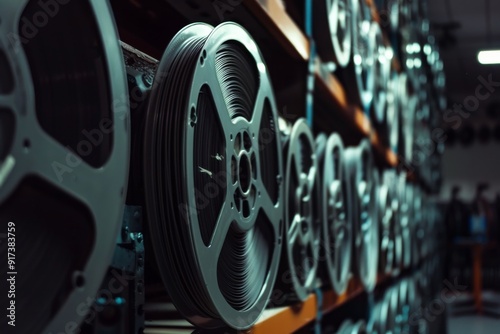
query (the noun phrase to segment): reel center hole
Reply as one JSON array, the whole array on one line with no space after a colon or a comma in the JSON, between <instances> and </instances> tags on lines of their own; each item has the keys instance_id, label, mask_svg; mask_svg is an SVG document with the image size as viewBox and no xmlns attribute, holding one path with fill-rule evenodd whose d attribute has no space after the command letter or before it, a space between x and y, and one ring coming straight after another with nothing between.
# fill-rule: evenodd
<instances>
[{"instance_id":1,"label":"reel center hole","mask_svg":"<svg viewBox=\"0 0 500 334\"><path fill-rule=\"evenodd\" d=\"M242 154L239 160L239 181L241 190L243 194L248 194L250 189L251 183L252 173L252 169L250 160L247 154Z\"/></svg>"}]
</instances>

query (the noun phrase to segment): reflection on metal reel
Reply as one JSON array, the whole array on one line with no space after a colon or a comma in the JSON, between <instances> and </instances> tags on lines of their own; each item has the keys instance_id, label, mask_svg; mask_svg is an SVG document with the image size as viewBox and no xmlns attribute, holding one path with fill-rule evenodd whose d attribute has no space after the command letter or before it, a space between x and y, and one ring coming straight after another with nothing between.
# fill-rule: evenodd
<instances>
[{"instance_id":1,"label":"reflection on metal reel","mask_svg":"<svg viewBox=\"0 0 500 334\"><path fill-rule=\"evenodd\" d=\"M376 284L378 264L379 236L379 228L377 218L377 203L375 199L377 195L377 188L374 178L375 173L373 159L370 142L364 139L359 146L345 149L345 159L346 165L349 175L349 181L353 190L352 195L353 207L352 205L353 240L355 252L355 270L365 288L370 291L374 288Z\"/></svg>"},{"instance_id":2,"label":"reflection on metal reel","mask_svg":"<svg viewBox=\"0 0 500 334\"><path fill-rule=\"evenodd\" d=\"M323 220L323 238L325 254L325 259L330 282L336 293L340 294L346 291L350 275L352 244L352 216L351 185L348 179L348 174L346 169L344 149L343 143L339 135L334 133L328 139L321 168L323 177L322 182Z\"/></svg>"},{"instance_id":3,"label":"reflection on metal reel","mask_svg":"<svg viewBox=\"0 0 500 334\"><path fill-rule=\"evenodd\" d=\"M364 334L369 333L366 328L366 325L364 321L360 321L356 323L354 323L350 320L345 320L341 325L338 331L337 330L337 334Z\"/></svg>"},{"instance_id":4,"label":"reflection on metal reel","mask_svg":"<svg viewBox=\"0 0 500 334\"><path fill-rule=\"evenodd\" d=\"M353 17L352 12L353 0L321 0L314 4L314 35L317 45L318 51L324 61L334 61L338 66L343 67L347 66L351 57L352 39L352 23Z\"/></svg>"},{"instance_id":5,"label":"reflection on metal reel","mask_svg":"<svg viewBox=\"0 0 500 334\"><path fill-rule=\"evenodd\" d=\"M248 328L256 321L268 301L277 273L281 249L283 206L281 147L278 130L277 113L267 70L256 44L247 32L235 23L224 23L215 28L199 23L188 26L179 32L170 43L159 65L151 93L146 122L144 150L145 192L152 243L160 272L170 297L180 312L193 324L207 329L228 325L237 329Z\"/></svg>"},{"instance_id":6,"label":"reflection on metal reel","mask_svg":"<svg viewBox=\"0 0 500 334\"><path fill-rule=\"evenodd\" d=\"M299 119L293 126L291 133L284 150L286 159L285 206L285 232L279 278L276 283L277 287L284 288L297 300L305 301L314 288L316 283L321 237L320 182L318 164L313 135L305 119Z\"/></svg>"},{"instance_id":7,"label":"reflection on metal reel","mask_svg":"<svg viewBox=\"0 0 500 334\"><path fill-rule=\"evenodd\" d=\"M108 2L97 0L66 2L58 6L60 12L40 27L41 19L49 17L40 9L39 1L0 1L0 220L6 234L8 222L12 222L9 231L18 236L15 243L15 266L7 268L7 238L0 245L0 256L2 273L19 272L16 284L15 303L17 316L16 331L20 333L63 332L70 326L74 329L86 314L77 310L95 295L110 264L123 211L127 184L129 153L129 112L127 107L128 96L118 37ZM0 287L7 297L6 279L2 278ZM3 320L0 326L0 332L7 333L7 321ZM2 297L1 308L6 310L8 299Z\"/></svg>"}]
</instances>

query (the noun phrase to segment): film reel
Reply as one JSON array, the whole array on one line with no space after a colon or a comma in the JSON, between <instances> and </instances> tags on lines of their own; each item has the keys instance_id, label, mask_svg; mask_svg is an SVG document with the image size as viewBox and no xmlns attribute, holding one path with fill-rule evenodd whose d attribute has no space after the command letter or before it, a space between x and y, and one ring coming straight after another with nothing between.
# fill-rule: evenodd
<instances>
[{"instance_id":1,"label":"film reel","mask_svg":"<svg viewBox=\"0 0 500 334\"><path fill-rule=\"evenodd\" d=\"M388 326L387 328L387 324L389 313L389 304L387 299L383 299L378 303L376 304L371 314L369 322L367 326L367 332L374 334L384 334L390 332Z\"/></svg>"},{"instance_id":2,"label":"film reel","mask_svg":"<svg viewBox=\"0 0 500 334\"><path fill-rule=\"evenodd\" d=\"M315 287L318 267L321 235L321 218L319 170L313 135L305 119L299 119L292 127L290 135L284 147L286 162L285 202L286 207L285 214L285 233L279 279L276 284L287 291L291 299L305 301Z\"/></svg>"},{"instance_id":3,"label":"film reel","mask_svg":"<svg viewBox=\"0 0 500 334\"><path fill-rule=\"evenodd\" d=\"M373 118L379 126L381 125L385 125L387 116L386 112L388 83L391 69L391 63L393 56L393 52L391 47L386 47L384 41L382 31L380 26L377 22L373 22L370 31L370 36L374 49L374 71L373 75L375 79L374 85L373 106Z\"/></svg>"},{"instance_id":4,"label":"film reel","mask_svg":"<svg viewBox=\"0 0 500 334\"><path fill-rule=\"evenodd\" d=\"M16 329L19 333L62 332L70 327L75 329L87 313L80 310L95 295L110 264L123 211L127 184L129 153L129 110L125 107L128 97L120 49L111 9L106 1L89 0L67 2L47 7L36 1L0 2L0 66L2 73L0 80L0 219L13 227L10 231L17 236L9 248L15 243L15 261L6 269L8 256L7 242L0 244L0 256L3 272L18 272L20 276L15 283ZM7 321L2 321L1 331L6 332ZM2 280L1 291L9 291Z\"/></svg>"},{"instance_id":5,"label":"film reel","mask_svg":"<svg viewBox=\"0 0 500 334\"><path fill-rule=\"evenodd\" d=\"M394 277L398 276L403 266L403 239L400 221L400 203L398 183L398 177L395 170L389 170L385 172L383 177L384 183L388 188L388 199L391 210L389 217L390 235L389 240L392 240L392 247L393 261L391 264L391 272Z\"/></svg>"},{"instance_id":6,"label":"film reel","mask_svg":"<svg viewBox=\"0 0 500 334\"><path fill-rule=\"evenodd\" d=\"M399 211L399 223L401 226L402 237L403 251L403 261L402 259L403 268L409 268L412 263L412 245L411 222L412 215L413 193L413 188L407 183L406 179L406 175L401 174L398 184L398 191L400 200Z\"/></svg>"},{"instance_id":7,"label":"film reel","mask_svg":"<svg viewBox=\"0 0 500 334\"><path fill-rule=\"evenodd\" d=\"M366 330L366 326L365 321L361 320L356 323L354 323L350 320L345 320L341 325L338 331L337 330L337 334L363 334L370 333Z\"/></svg>"},{"instance_id":8,"label":"film reel","mask_svg":"<svg viewBox=\"0 0 500 334\"><path fill-rule=\"evenodd\" d=\"M266 67L254 41L244 29L233 23L224 23L214 28L208 25L195 23L186 27L173 38L160 62L153 86L146 120L145 159L145 191L153 246L165 286L175 305L188 320L199 327L210 328L222 327L226 324L236 329L247 329L257 320L266 305L275 280L280 258L283 217L283 191L281 181L283 177L276 108Z\"/></svg>"},{"instance_id":9,"label":"film reel","mask_svg":"<svg viewBox=\"0 0 500 334\"><path fill-rule=\"evenodd\" d=\"M315 4L314 9L314 35L317 42L318 53L322 56L324 61L333 61L341 67L347 66L351 57L352 41L352 6L353 0L323 0Z\"/></svg>"},{"instance_id":10,"label":"film reel","mask_svg":"<svg viewBox=\"0 0 500 334\"><path fill-rule=\"evenodd\" d=\"M415 308L415 304L417 300L416 291L414 281L411 277L403 280L400 284L400 302L401 308L399 314L400 325L401 329L401 333L410 333L410 325L415 321L409 317L411 317Z\"/></svg>"},{"instance_id":11,"label":"film reel","mask_svg":"<svg viewBox=\"0 0 500 334\"><path fill-rule=\"evenodd\" d=\"M413 207L412 209L413 213L411 221L412 239L412 245L413 265L416 269L422 258L422 254L423 246L425 243L424 236L425 238L425 233L422 226L423 220L423 216L422 212L424 209L422 203L422 190L418 187L414 187L414 194Z\"/></svg>"},{"instance_id":12,"label":"film reel","mask_svg":"<svg viewBox=\"0 0 500 334\"><path fill-rule=\"evenodd\" d=\"M363 140L359 146L345 149L345 157L346 167L349 172L349 181L353 190L352 194L353 208L353 246L355 250L355 270L366 290L372 291L376 285L378 264L379 236L379 231L377 217L376 192L377 188L370 143L368 140Z\"/></svg>"},{"instance_id":13,"label":"film reel","mask_svg":"<svg viewBox=\"0 0 500 334\"><path fill-rule=\"evenodd\" d=\"M400 132L399 134L400 126L401 108L401 104L399 88L399 74L394 70L392 69L388 85L387 98L387 117L388 139L389 145L395 153L399 153L399 149L400 145L399 141L400 139Z\"/></svg>"},{"instance_id":14,"label":"film reel","mask_svg":"<svg viewBox=\"0 0 500 334\"><path fill-rule=\"evenodd\" d=\"M364 0L354 0L353 3L353 47L353 64L357 90L356 95L356 101L365 111L369 111L373 101L375 80L374 72L375 64L375 41L371 36L370 30L373 24L370 9Z\"/></svg>"},{"instance_id":15,"label":"film reel","mask_svg":"<svg viewBox=\"0 0 500 334\"><path fill-rule=\"evenodd\" d=\"M323 237L326 267L330 282L336 293L341 294L346 291L350 276L352 244L352 233L351 214L352 210L351 197L351 186L349 181L344 158L344 147L340 135L333 133L328 139L326 143L324 156L321 168L323 177L322 182L323 220Z\"/></svg>"},{"instance_id":16,"label":"film reel","mask_svg":"<svg viewBox=\"0 0 500 334\"><path fill-rule=\"evenodd\" d=\"M399 292L400 290L398 284L389 289L386 293L385 298L388 306L387 329L386 327L387 332L396 333L400 333L400 320L398 316L400 307L400 303Z\"/></svg>"},{"instance_id":17,"label":"film reel","mask_svg":"<svg viewBox=\"0 0 500 334\"><path fill-rule=\"evenodd\" d=\"M414 95L408 96L407 89L405 88L407 80L406 76L402 75L403 81L401 86L404 91L401 96L403 97L402 104L406 108L402 108L402 119L400 140L404 137L403 149L404 147L404 156L407 161L415 161L415 157L413 155L414 140L415 126L415 117L419 107L419 101L418 96Z\"/></svg>"},{"instance_id":18,"label":"film reel","mask_svg":"<svg viewBox=\"0 0 500 334\"><path fill-rule=\"evenodd\" d=\"M379 233L380 246L379 261L379 265L380 271L386 274L390 274L393 268L395 255L395 250L393 228L396 219L392 204L393 203L392 194L388 186L383 182L379 185L378 196L378 203L379 207L378 211Z\"/></svg>"}]
</instances>

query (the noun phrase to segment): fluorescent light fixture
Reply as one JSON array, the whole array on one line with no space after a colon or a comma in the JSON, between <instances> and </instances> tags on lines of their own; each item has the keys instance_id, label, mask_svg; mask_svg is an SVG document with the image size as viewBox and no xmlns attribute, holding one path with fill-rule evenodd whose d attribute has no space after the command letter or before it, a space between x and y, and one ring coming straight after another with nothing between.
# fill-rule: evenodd
<instances>
[{"instance_id":1,"label":"fluorescent light fixture","mask_svg":"<svg viewBox=\"0 0 500 334\"><path fill-rule=\"evenodd\" d=\"M500 64L500 50L491 50L487 51L480 51L478 54L478 59L479 63L484 64Z\"/></svg>"}]
</instances>

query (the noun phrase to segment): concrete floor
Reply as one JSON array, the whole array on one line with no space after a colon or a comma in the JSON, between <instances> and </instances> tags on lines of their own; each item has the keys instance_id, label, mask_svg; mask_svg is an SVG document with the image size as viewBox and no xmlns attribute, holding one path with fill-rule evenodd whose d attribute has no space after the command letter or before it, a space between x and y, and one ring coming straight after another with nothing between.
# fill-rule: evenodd
<instances>
[{"instance_id":1,"label":"concrete floor","mask_svg":"<svg viewBox=\"0 0 500 334\"><path fill-rule=\"evenodd\" d=\"M453 315L457 309L456 304L450 307L448 315L448 334L487 334L500 333L500 310L498 306L490 308L498 316L486 316L474 315L473 313L465 315ZM498 303L500 300L500 295L497 293L491 293L485 292L483 296L485 303L492 302ZM464 299L470 298L469 296Z\"/></svg>"},{"instance_id":2,"label":"concrete floor","mask_svg":"<svg viewBox=\"0 0 500 334\"><path fill-rule=\"evenodd\" d=\"M496 319L483 316L461 316L459 317L450 317L448 321L448 334L489 334L500 333L500 319Z\"/></svg>"}]
</instances>

